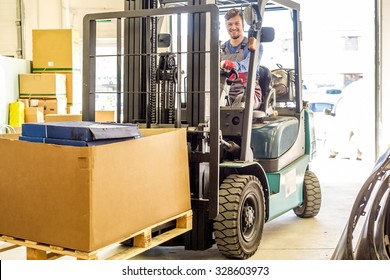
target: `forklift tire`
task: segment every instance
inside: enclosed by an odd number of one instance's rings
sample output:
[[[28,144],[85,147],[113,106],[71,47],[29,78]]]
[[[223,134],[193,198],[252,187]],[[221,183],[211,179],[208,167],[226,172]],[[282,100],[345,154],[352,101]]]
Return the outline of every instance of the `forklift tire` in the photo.
[[[317,176],[311,171],[306,171],[305,173],[303,185],[303,203],[299,206],[293,209],[295,214],[299,217],[304,218],[310,218],[315,216],[319,213],[321,206],[321,191],[319,182]]]
[[[219,213],[214,222],[214,230],[215,240],[219,250],[222,254],[230,258],[242,259],[246,259],[252,256],[256,252],[261,240],[265,218],[265,212],[264,195],[260,181],[255,176],[245,175],[230,175],[225,179],[220,187],[219,196]]]

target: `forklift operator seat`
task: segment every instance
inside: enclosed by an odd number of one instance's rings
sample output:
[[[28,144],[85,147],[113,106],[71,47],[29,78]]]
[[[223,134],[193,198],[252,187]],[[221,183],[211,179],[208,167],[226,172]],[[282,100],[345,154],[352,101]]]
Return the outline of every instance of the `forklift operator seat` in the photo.
[[[260,65],[259,67],[258,74],[259,72],[258,81],[259,85],[261,89],[262,95],[262,100],[264,103],[265,98],[269,91],[271,86],[272,78],[271,72],[267,67]]]
[[[272,84],[272,76],[271,72],[267,67],[260,65],[258,71],[258,78],[257,76],[259,86],[260,86],[262,98],[261,102],[262,102],[260,107],[258,110],[254,110],[253,115],[254,119],[259,118],[266,116],[266,101],[267,97],[270,92]]]

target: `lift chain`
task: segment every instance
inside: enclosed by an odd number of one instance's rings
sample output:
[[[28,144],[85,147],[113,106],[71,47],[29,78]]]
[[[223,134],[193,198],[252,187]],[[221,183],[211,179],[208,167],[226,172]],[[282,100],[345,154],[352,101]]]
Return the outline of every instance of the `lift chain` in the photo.
[[[174,124],[175,100],[176,95],[177,73],[177,68],[175,59],[175,55],[169,53],[165,53],[160,56],[159,67],[159,71],[157,77],[157,81],[160,86],[161,90],[159,93],[160,95],[160,110],[161,114],[160,121],[162,123]]]

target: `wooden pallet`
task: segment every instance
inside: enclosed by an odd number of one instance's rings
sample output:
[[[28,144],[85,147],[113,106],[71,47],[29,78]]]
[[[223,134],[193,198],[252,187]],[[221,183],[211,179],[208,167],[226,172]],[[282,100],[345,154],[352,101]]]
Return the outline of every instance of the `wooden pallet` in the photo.
[[[174,238],[192,229],[192,209],[183,213],[165,220],[150,227],[141,230],[123,239],[118,241],[118,244],[129,239],[133,238],[133,246],[129,247],[124,247],[125,249],[107,258],[109,260],[122,260],[129,259],[137,255]],[[12,244],[11,246],[0,249],[0,253],[9,250],[22,246],[26,247],[27,256],[26,257],[27,260],[51,260],[60,258],[66,256],[74,257],[79,260],[98,260],[98,254],[104,249],[115,244],[90,252],[86,252],[59,247],[28,240],[20,239],[4,235],[0,235],[0,241],[6,242]],[[156,236],[151,236],[154,229],[158,228],[170,222],[176,222],[176,226]]]

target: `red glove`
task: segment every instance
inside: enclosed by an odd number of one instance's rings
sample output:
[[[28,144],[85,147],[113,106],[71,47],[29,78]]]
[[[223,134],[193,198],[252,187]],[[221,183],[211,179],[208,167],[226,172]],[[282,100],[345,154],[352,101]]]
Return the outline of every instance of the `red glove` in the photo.
[[[226,70],[229,71],[236,67],[234,63],[235,62],[233,62],[229,60],[223,60],[225,61],[221,61],[221,68]]]

